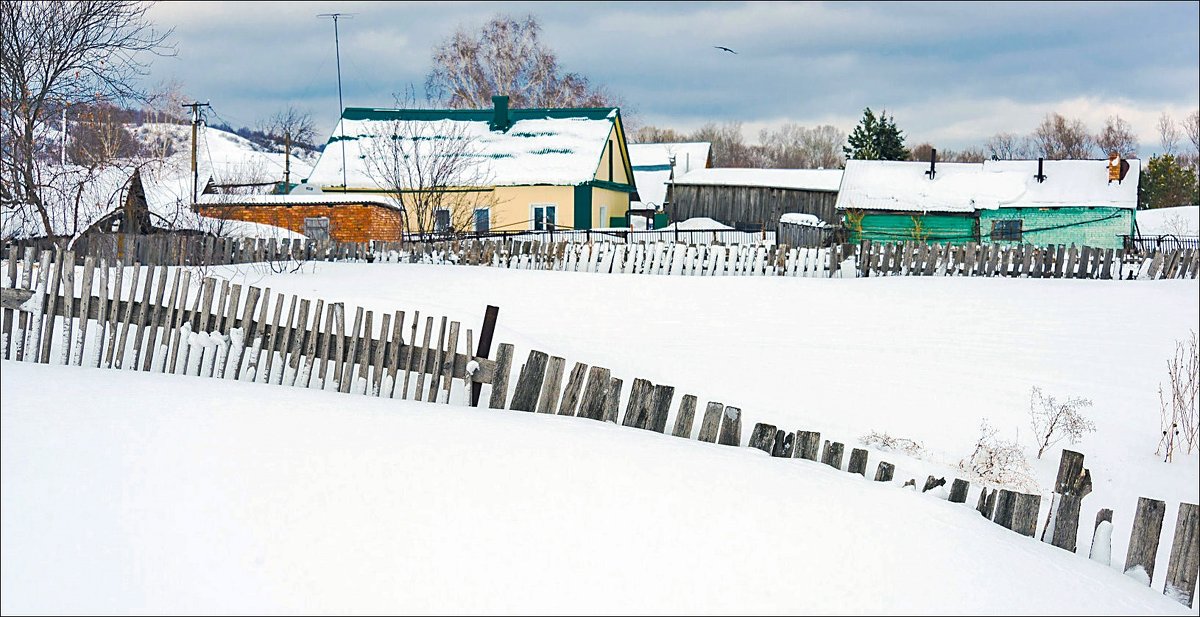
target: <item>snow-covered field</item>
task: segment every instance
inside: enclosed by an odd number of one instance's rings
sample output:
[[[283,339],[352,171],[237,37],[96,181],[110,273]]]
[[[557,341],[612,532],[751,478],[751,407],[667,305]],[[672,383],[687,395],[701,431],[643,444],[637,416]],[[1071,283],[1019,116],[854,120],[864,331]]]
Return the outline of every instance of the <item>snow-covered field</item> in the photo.
[[[1187,609],[1117,571],[997,527],[965,506],[870,481],[806,461],[772,459],[755,450],[711,445],[581,419],[388,400],[176,376],[4,362],[2,395],[1,606],[5,614],[119,613],[558,614],[668,613],[1011,614],[1188,614]]]
[[[756,421],[811,431],[858,448],[857,438],[875,429],[924,443],[921,459],[871,450],[869,470],[881,459],[897,464],[895,486],[881,486],[816,466],[580,420],[429,406],[247,384],[216,385],[194,378],[4,364],[4,612],[83,610],[85,604],[141,613],[191,602],[196,610],[314,612],[796,612],[967,612],[1164,613],[1182,608],[1160,600],[1178,503],[1200,499],[1198,456],[1160,463],[1158,388],[1175,345],[1200,323],[1198,282],[910,277],[829,280],[764,277],[705,278],[528,271],[430,265],[315,263],[298,273],[274,276],[252,267],[214,269],[237,282],[379,310],[400,309],[450,317],[476,329],[487,304],[501,306],[496,341],[516,344],[518,365],[531,348],[610,369],[628,385],[636,376],[676,386],[676,402],[685,393],[743,408],[743,442]],[[1074,447],[1062,442],[1033,467],[1045,495],[1064,445],[1085,453],[1096,488],[1083,502],[1079,544],[1086,553],[1097,509],[1114,509],[1113,565],[1108,568],[988,524],[968,507],[897,488],[906,479],[955,474],[954,465],[970,453],[982,418],[1034,454],[1028,414],[1033,385],[1055,396],[1088,396],[1097,430]],[[1120,575],[1138,496],[1165,500],[1168,507],[1152,591]],[[96,592],[84,600],[27,582],[62,565],[54,556],[70,553],[77,563],[57,578]]]
[[[1136,219],[1140,235],[1161,235],[1194,236],[1200,234],[1200,205],[1194,205],[1148,210],[1141,210],[1136,213]]]

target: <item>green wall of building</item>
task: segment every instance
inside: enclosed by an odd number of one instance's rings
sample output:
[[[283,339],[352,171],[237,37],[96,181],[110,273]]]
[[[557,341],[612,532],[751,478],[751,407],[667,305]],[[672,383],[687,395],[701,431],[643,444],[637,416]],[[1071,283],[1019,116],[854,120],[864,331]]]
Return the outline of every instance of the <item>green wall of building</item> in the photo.
[[[1022,235],[1020,243],[1042,246],[1049,245],[1084,245],[1100,248],[1122,248],[1122,240],[1119,236],[1132,234],[1134,215],[1131,209],[1104,207],[1066,207],[1062,208],[1002,208],[995,210],[983,210],[979,212],[980,223],[979,227],[983,242],[992,242],[990,236],[994,221],[1018,219],[1022,220]],[[1008,245],[1016,242],[1002,241]]]
[[[860,233],[856,227],[847,216],[846,227],[851,230],[850,239],[854,243],[865,239],[873,242],[901,242],[919,240],[937,243],[963,243],[974,240],[976,233],[976,219],[973,213],[958,215],[932,213],[922,214],[914,214],[883,212],[868,212],[862,216]]]
[[[1121,235],[1132,234],[1134,212],[1128,209],[1105,207],[1065,207],[1061,208],[1004,208],[960,215],[937,213],[916,214],[885,212],[867,212],[861,218],[861,232],[848,215],[843,222],[850,231],[850,242],[858,242],[864,239],[874,242],[901,242],[919,240],[935,243],[960,244],[973,241],[992,242],[991,233],[994,221],[1020,219],[1022,223],[1021,243],[1039,245],[1085,245],[1100,248],[1122,248]],[[1015,241],[1002,241],[1008,244],[1019,243]]]

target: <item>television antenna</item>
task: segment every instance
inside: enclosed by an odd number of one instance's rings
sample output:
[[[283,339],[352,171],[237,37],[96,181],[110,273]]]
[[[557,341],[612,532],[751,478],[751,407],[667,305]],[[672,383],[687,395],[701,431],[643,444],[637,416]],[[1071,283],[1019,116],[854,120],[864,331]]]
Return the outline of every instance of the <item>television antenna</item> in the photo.
[[[335,48],[337,71],[339,102],[339,113],[338,111],[342,158],[343,192],[347,192],[346,165],[347,167],[345,148],[345,137],[342,116],[344,109],[340,63],[340,44],[338,28],[338,22],[339,18],[352,18],[354,14],[350,13],[325,13],[316,15],[319,18],[331,18],[334,24],[335,38]]]

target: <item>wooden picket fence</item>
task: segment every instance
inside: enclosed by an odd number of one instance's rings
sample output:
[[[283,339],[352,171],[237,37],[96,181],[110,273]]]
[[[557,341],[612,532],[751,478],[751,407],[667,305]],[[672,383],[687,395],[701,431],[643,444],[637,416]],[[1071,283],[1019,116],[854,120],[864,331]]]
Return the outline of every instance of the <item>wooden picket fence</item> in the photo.
[[[75,255],[44,250],[36,262],[31,248],[19,259],[14,246],[6,257],[2,302],[3,357],[11,360],[180,374],[324,389],[406,399],[433,400],[449,398],[453,381],[462,379],[465,386],[490,382],[494,362],[487,359],[496,313],[490,308],[480,332],[482,356],[472,352],[474,331],[444,317],[426,316],[422,343],[417,344],[421,313],[411,312],[411,325],[406,329],[406,311],[376,314],[358,307],[351,328],[347,330],[344,303],[305,299],[276,293],[272,302],[271,290],[210,278],[193,281],[190,269],[159,266],[110,267],[103,259],[85,258],[82,269],[74,265]]]
[[[1127,253],[1123,249],[1065,246],[1002,245],[989,243],[931,244],[918,242],[841,244],[823,249],[756,244],[733,245],[711,244],[542,241],[535,239],[473,239],[419,243],[384,242],[340,243],[331,241],[221,238],[193,236],[105,234],[79,238],[71,247],[79,266],[86,257],[121,265],[221,265],[264,262],[357,261],[480,265],[516,269],[693,276],[779,276],[833,278],[884,276],[958,276],[1103,279],[1195,279],[1200,273],[1200,249],[1186,248]],[[49,239],[32,239],[13,242],[19,252],[31,247],[40,250],[55,247]]]
[[[742,445],[743,412],[736,406],[708,400],[697,425],[699,397],[685,393],[674,406],[675,387],[635,377],[621,413],[623,381],[607,368],[575,362],[567,373],[568,360],[533,349],[518,368],[513,344],[500,343],[494,360],[488,358],[498,309],[489,306],[475,351],[472,330],[465,330],[465,348],[460,347],[461,324],[442,317],[434,339],[435,316],[426,316],[423,336],[418,336],[420,313],[414,312],[408,329],[404,310],[381,314],[376,330],[373,312],[357,308],[352,329],[346,330],[343,303],[313,301],[292,296],[284,319],[285,295],[257,289],[207,277],[193,285],[188,268],[176,268],[167,293],[168,267],[109,267],[106,261],[87,257],[79,273],[74,254],[43,251],[36,262],[31,247],[20,260],[13,247],[5,264],[2,291],[3,357],[12,360],[168,373],[320,389],[382,397],[482,405],[482,384],[489,384],[488,408],[582,417],[665,434],[672,416],[671,436],[737,447]],[[786,431],[766,423],[756,423],[746,444],[779,458],[817,461],[865,477],[870,453],[854,447],[843,467],[844,443],[825,440],[816,431]],[[1052,545],[1074,552],[1081,501],[1092,488],[1081,454],[1065,450],[1050,508],[1056,513],[1046,532]],[[1200,559],[1200,508],[1183,502],[1180,506],[1163,593],[1191,607]],[[1036,533],[1042,496],[983,486],[975,509],[997,524],[1032,538]],[[1125,566],[1126,572],[1150,584],[1165,511],[1164,502],[1142,498],[1139,502]],[[948,494],[951,502],[966,504],[970,482],[955,478]],[[895,466],[880,460],[873,480],[894,483]],[[1095,526],[1111,525],[1112,509],[1098,513]],[[946,481],[929,476],[920,490],[926,492]],[[1095,539],[1089,556],[1108,564]],[[453,384],[460,382],[459,397],[452,396]],[[916,488],[916,477],[903,484]]]

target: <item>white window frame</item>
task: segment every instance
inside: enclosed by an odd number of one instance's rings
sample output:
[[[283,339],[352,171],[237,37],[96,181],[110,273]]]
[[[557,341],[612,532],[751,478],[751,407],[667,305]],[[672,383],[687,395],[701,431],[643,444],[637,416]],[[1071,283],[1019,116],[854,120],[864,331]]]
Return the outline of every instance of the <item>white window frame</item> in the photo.
[[[530,230],[535,231],[546,230],[547,209],[553,209],[553,225],[557,229],[557,203],[535,203],[530,205]],[[539,208],[543,210],[542,222],[543,228],[539,230],[536,226],[537,222],[536,212]]]
[[[605,205],[599,205],[599,221],[598,228],[609,228],[608,217],[608,207]]]

